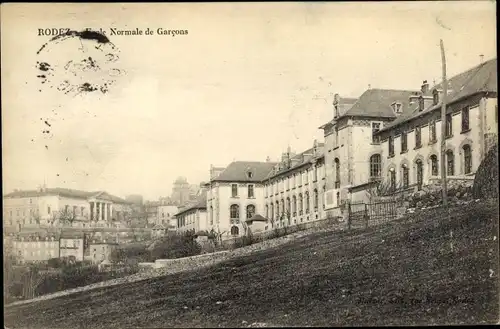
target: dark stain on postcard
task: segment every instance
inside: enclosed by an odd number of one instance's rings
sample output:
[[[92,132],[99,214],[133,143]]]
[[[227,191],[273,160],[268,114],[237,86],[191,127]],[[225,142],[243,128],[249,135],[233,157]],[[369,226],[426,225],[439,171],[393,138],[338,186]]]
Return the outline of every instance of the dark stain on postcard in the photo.
[[[42,91],[46,88],[53,88],[65,94],[73,94],[98,93],[107,94],[117,79],[126,72],[119,67],[119,49],[104,34],[94,31],[86,30],[81,32],[75,31],[69,31],[52,38],[37,51],[39,58],[36,64],[37,76],[42,86],[39,90]]]

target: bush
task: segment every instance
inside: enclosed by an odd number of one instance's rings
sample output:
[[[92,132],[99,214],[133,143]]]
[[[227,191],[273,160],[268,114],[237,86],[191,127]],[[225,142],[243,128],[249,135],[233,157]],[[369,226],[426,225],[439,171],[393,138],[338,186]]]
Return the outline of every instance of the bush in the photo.
[[[186,257],[193,256],[201,254],[202,249],[200,245],[195,241],[196,235],[192,232],[187,232],[184,234],[175,235],[163,238],[160,242],[155,245],[150,254],[150,259],[153,261],[157,259],[170,259]]]
[[[134,262],[132,263],[141,262],[146,262],[150,261],[151,257],[150,253],[147,249],[145,245],[139,244],[133,244],[135,245],[124,246],[113,250],[110,255],[110,260],[113,262]]]
[[[47,261],[48,267],[53,268],[57,268],[61,267],[63,263],[62,263],[61,259],[57,258],[52,258]]]
[[[498,198],[499,194],[498,185],[498,147],[493,147],[486,155],[486,156],[477,169],[474,181],[472,192],[475,199],[490,198]]]

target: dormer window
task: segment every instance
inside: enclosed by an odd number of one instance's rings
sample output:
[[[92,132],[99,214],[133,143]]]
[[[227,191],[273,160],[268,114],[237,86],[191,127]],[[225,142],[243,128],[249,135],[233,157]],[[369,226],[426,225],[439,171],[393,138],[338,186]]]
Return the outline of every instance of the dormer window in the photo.
[[[248,170],[247,173],[247,178],[249,178],[249,179],[253,178],[253,172],[250,170]]]
[[[395,102],[391,104],[391,106],[394,112],[397,113],[401,113],[402,111],[402,104],[398,102]]]
[[[439,102],[439,92],[436,88],[433,92],[433,105],[437,105]]]
[[[418,107],[419,111],[423,111],[424,109],[424,99],[421,95],[419,98],[419,105]]]

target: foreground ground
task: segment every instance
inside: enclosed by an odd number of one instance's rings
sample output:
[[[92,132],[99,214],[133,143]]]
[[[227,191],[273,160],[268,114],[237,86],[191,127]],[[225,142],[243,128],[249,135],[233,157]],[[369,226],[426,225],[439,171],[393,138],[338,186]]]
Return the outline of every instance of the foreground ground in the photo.
[[[133,283],[88,291],[54,299],[5,308],[5,325],[10,328],[78,328],[173,327],[246,327],[258,323],[269,326],[402,325],[496,323],[498,318],[498,210],[494,202],[486,203],[482,202],[453,208],[448,213],[441,209],[433,209],[406,219],[362,230],[313,234],[274,249],[259,252],[196,271],[171,275]]]

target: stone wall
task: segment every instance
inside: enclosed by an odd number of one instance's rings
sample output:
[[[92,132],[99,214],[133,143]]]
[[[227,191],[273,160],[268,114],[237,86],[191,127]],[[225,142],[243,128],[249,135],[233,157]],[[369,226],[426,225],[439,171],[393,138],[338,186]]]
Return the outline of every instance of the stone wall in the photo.
[[[199,267],[212,264],[219,260],[222,260],[229,251],[221,251],[219,252],[211,253],[188,257],[173,259],[157,259],[154,264],[156,268],[168,268],[172,269],[195,268]]]
[[[429,185],[424,186],[421,191],[418,191],[406,196],[404,201],[408,203],[408,207],[410,212],[414,209],[423,209],[432,207],[436,207],[442,204],[442,187],[440,179],[432,179]],[[463,177],[461,178],[453,178],[447,179],[447,190],[448,202],[452,204],[460,203],[472,200],[472,186],[474,181],[474,177]]]

